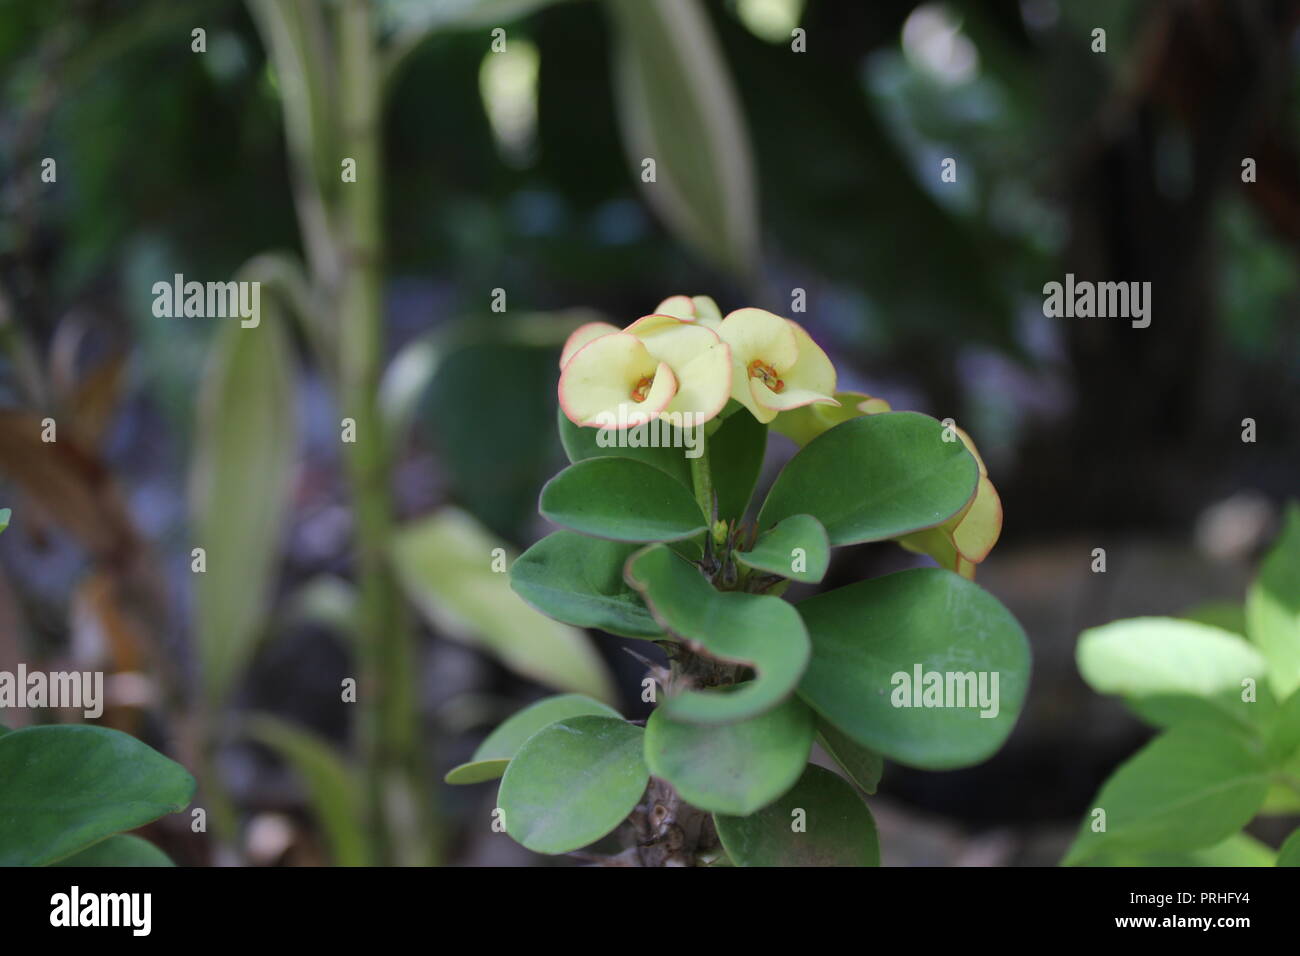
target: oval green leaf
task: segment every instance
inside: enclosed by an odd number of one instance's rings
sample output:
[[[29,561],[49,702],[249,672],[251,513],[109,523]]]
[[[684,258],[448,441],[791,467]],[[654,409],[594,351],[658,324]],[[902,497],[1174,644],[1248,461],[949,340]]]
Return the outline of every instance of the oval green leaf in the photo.
[[[568,531],[557,531],[540,540],[521,555],[510,567],[510,586],[531,606],[555,619],[574,626],[595,628],[620,636],[654,640],[664,635],[638,594],[623,579],[623,565],[639,545],[593,538]]]
[[[715,813],[714,820],[722,844],[732,862],[740,866],[879,866],[880,858],[877,830],[870,811],[851,786],[836,774],[815,765],[809,765],[796,785],[773,803],[750,816],[728,816]]]
[[[295,430],[294,360],[291,343],[273,298],[264,303],[271,312],[256,328],[241,328],[239,323],[224,323],[200,385],[195,454],[189,480],[194,533],[191,544],[205,549],[206,572],[194,577],[195,620],[205,691],[212,706],[219,705],[250,658],[262,633],[282,556],[280,540],[288,513],[293,461],[297,445]]]
[[[667,697],[661,706],[675,720],[701,724],[723,724],[748,719],[773,708],[792,693],[808,665],[810,648],[804,624],[792,606],[778,597],[737,592],[717,592],[696,567],[663,545],[656,545],[631,557],[624,572],[630,585],[640,591],[655,618],[668,632],[718,658],[751,666],[758,675],[744,685],[724,691],[689,690]]]
[[[452,769],[444,778],[448,784],[470,784],[498,778],[504,773],[507,765],[527,739],[540,730],[559,720],[584,715],[598,715],[622,719],[616,710],[598,701],[580,694],[567,694],[545,698],[515,713],[496,728],[478,747],[471,760]]]
[[[1284,699],[1300,688],[1300,504],[1292,502],[1287,509],[1283,532],[1265,560],[1247,595],[1246,606],[1247,633],[1252,642],[1258,646],[1269,663],[1269,676],[1277,699]]]
[[[678,428],[669,428],[670,444],[635,447],[630,445],[602,447],[600,443],[601,428],[581,427],[570,421],[561,409],[557,411],[559,436],[566,455],[571,463],[594,458],[610,457],[629,458],[654,466],[672,477],[688,489],[692,487],[690,460],[686,458],[684,438],[678,436]]]
[[[1282,867],[1300,867],[1300,827],[1291,833],[1278,852],[1275,865]]]
[[[1172,618],[1147,617],[1123,620],[1086,630],[1080,637],[1076,655],[1079,669],[1085,681],[1099,693],[1121,695],[1152,722],[1163,725],[1193,717],[1200,711],[1229,718],[1250,727],[1258,705],[1242,701],[1243,680],[1262,678],[1268,667],[1262,655],[1243,638],[1216,627]]]
[[[654,184],[643,184],[645,197],[675,233],[715,263],[740,274],[751,274],[758,256],[758,207],[753,163],[743,112],[708,15],[701,4],[661,0],[618,0],[604,5],[614,22],[614,88],[625,147],[640,182],[644,157],[654,157],[657,166]]]
[[[1269,777],[1262,757],[1237,734],[1229,730],[1204,725],[1174,728],[1160,735],[1117,769],[1094,799],[1064,864],[1077,864],[1099,853],[1115,851],[1184,851],[1213,846],[1244,827],[1258,811],[1268,789]],[[1105,830],[1094,830],[1095,821],[1103,820],[1095,811],[1104,811]]]
[[[875,794],[883,773],[884,760],[879,754],[859,744],[824,719],[818,719],[817,724],[817,739],[823,748],[848,775],[851,780],[869,794]]]
[[[775,800],[797,782],[807,762],[813,736],[814,719],[811,710],[794,696],[775,708],[755,718],[722,726],[702,726],[674,720],[661,708],[654,711],[646,724],[645,755],[650,772],[670,783],[687,802],[706,811],[745,816]]]
[[[822,716],[853,740],[895,761],[924,769],[946,769],[978,763],[996,751],[1013,728],[1026,694],[1030,665],[1027,637],[1010,612],[979,586],[945,569],[919,568],[860,582],[808,599],[797,606],[812,639],[813,655],[798,691]]]
[[[539,510],[544,517],[558,525],[585,534],[619,541],[642,542],[676,541],[707,530],[704,517],[690,490],[654,466],[628,458],[592,458],[573,464],[550,480],[542,489]]]
[[[410,600],[433,626],[449,637],[483,648],[513,671],[560,690],[579,692],[611,701],[615,694],[608,670],[588,635],[539,613],[511,589],[508,575],[497,570],[500,557],[509,565],[514,554],[470,515],[452,508],[445,509],[402,528],[394,537],[391,554],[400,584]]]
[[[52,865],[56,867],[173,867],[174,863],[161,849],[141,838],[127,834],[116,834]]]
[[[827,532],[816,519],[809,515],[794,515],[783,520],[757,539],[752,550],[736,553],[736,561],[748,567],[806,583],[821,582],[829,565],[830,547]]]
[[[644,730],[620,719],[600,716],[579,716],[552,723],[527,739],[505,771],[497,800],[503,813],[506,832],[525,847],[539,853],[562,854],[589,845],[615,829],[637,807],[650,777],[643,756]]]
[[[0,866],[43,865],[65,858],[113,834],[134,829],[168,813],[181,811],[191,800],[196,782],[185,768],[132,737],[118,731],[81,725],[29,727],[0,736]]]
[[[947,430],[936,419],[914,412],[890,412],[856,418],[829,429],[796,454],[777,477],[759,515],[759,528],[770,528],[791,515],[809,513],[825,527],[832,546],[886,540],[940,524],[962,509],[975,493],[979,477],[978,464],[959,439],[944,440]]]

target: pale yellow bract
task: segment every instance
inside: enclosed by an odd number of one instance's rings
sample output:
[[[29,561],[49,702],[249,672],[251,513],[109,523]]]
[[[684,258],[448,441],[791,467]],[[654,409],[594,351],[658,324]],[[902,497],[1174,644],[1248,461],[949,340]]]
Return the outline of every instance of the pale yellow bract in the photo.
[[[693,416],[693,424],[705,423],[718,415],[731,397],[739,401],[761,422],[769,423],[781,412],[814,404],[835,405],[836,372],[826,354],[797,323],[761,309],[743,308],[723,317],[711,297],[677,295],[664,300],[654,311],[621,330],[606,322],[587,323],[575,330],[565,344],[560,361],[559,401],[566,416],[577,425],[589,427],[630,427],[669,415]]]

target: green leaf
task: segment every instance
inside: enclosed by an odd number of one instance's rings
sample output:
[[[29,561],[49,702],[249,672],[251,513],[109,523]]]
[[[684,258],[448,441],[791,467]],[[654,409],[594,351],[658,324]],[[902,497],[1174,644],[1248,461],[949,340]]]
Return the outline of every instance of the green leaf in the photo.
[[[792,515],[758,537],[752,550],[736,553],[736,560],[745,566],[807,583],[821,582],[829,565],[830,547],[826,531],[816,519],[808,515]]]
[[[189,803],[195,788],[194,778],[181,766],[136,739],[117,731],[81,725],[34,726],[0,736],[0,866],[47,864],[69,856],[113,834],[137,828],[165,814],[181,810]]]
[[[812,640],[813,656],[798,691],[823,717],[856,742],[901,763],[926,769],[947,769],[977,763],[995,752],[1012,729],[1025,697],[1030,667],[1028,641],[1016,620],[998,601],[974,583],[946,570],[922,567],[856,583],[806,600],[797,606]],[[936,697],[928,685],[941,678],[943,694]],[[989,706],[979,705],[979,690],[984,689]],[[921,686],[915,688],[917,667],[921,669]]]
[[[1275,764],[1284,765],[1293,760],[1300,762],[1300,690],[1296,690],[1271,716],[1266,750],[1269,760]]]
[[[1133,867],[1270,867],[1274,865],[1275,852],[1267,845],[1242,831],[1207,848],[1178,851],[1138,851],[1114,849],[1091,856],[1080,865],[1086,866]]]
[[[689,690],[667,697],[660,706],[674,720],[700,724],[724,724],[747,719],[770,710],[791,694],[808,664],[810,650],[805,626],[792,606],[778,597],[715,590],[697,568],[664,546],[652,546],[630,559],[625,571],[628,582],[643,594],[655,618],[666,630],[717,658],[752,666],[758,675],[742,686],[723,691]]]
[[[596,539],[568,531],[557,531],[534,544],[510,566],[510,586],[529,604],[553,618],[571,625],[595,628],[625,637],[655,639],[664,636],[638,593],[629,587],[623,577],[624,563],[641,545]]]
[[[173,867],[174,863],[164,852],[150,842],[132,835],[115,834],[73,855],[50,865],[56,867]]]
[[[293,462],[296,451],[294,369],[291,347],[279,315],[269,306],[256,328],[244,328],[235,322],[224,323],[201,383],[196,444],[190,486],[194,534],[186,548],[204,548],[206,571],[194,576],[195,616],[204,685],[210,704],[219,705],[250,658],[261,635],[274,591],[281,554],[280,540],[288,507]]]
[[[880,856],[876,827],[869,810],[851,786],[836,774],[815,765],[809,765],[796,785],[775,802],[750,816],[729,816],[715,814],[714,819],[721,842],[734,864],[740,866],[879,866]]]
[[[452,769],[444,778],[448,784],[463,784],[476,783],[500,777],[508,764],[526,740],[539,730],[562,719],[586,715],[599,715],[622,719],[617,711],[594,699],[578,694],[568,694],[545,698],[517,712],[497,727],[478,747],[471,760]]]
[[[1146,617],[1119,621],[1083,631],[1076,652],[1078,667],[1085,681],[1098,693],[1123,695],[1144,716],[1161,726],[1195,718],[1199,711],[1226,717],[1251,727],[1259,703],[1242,701],[1243,681],[1261,679],[1267,670],[1265,660],[1245,639],[1215,627],[1173,618]]]
[[[554,688],[588,694],[602,700],[614,700],[615,692],[607,669],[586,634],[539,614],[512,590],[505,570],[513,554],[466,513],[447,508],[400,530],[392,543],[392,559],[405,593],[431,624],[448,636],[485,649],[515,672]]]
[[[615,829],[637,807],[650,777],[643,758],[644,730],[619,719],[600,716],[578,716],[553,723],[529,737],[507,767],[499,790],[498,803],[503,812],[506,832],[525,847],[539,853],[561,854],[587,846]]]
[[[852,781],[869,794],[875,793],[883,773],[884,760],[879,754],[857,743],[824,719],[817,719],[817,739],[823,748],[848,775]]]
[[[0,509],[0,532],[4,531],[9,525],[11,517],[11,509],[7,508]]]
[[[690,490],[655,467],[629,458],[594,458],[573,464],[550,480],[542,489],[539,508],[542,515],[555,524],[585,534],[613,540],[635,542],[673,541],[690,537],[707,529],[706,522]]]
[[[1246,606],[1247,632],[1252,642],[1260,648],[1269,665],[1269,675],[1273,689],[1279,699],[1285,699],[1300,686],[1300,506],[1293,502],[1288,507],[1283,532],[1265,560],[1247,596]]]
[[[1264,759],[1231,730],[1204,725],[1176,727],[1160,735],[1117,769],[1094,800],[1091,810],[1104,810],[1105,831],[1093,832],[1092,825],[1101,818],[1089,811],[1064,864],[1079,863],[1104,850],[1190,850],[1212,846],[1244,827],[1260,807],[1269,785]]]
[[[679,430],[670,427],[671,445],[658,445],[642,447],[601,447],[598,442],[599,429],[574,425],[564,414],[562,410],[558,410],[558,430],[562,445],[570,462],[575,464],[586,459],[611,457],[632,459],[654,466],[672,477],[688,489],[693,487],[689,460],[685,456],[685,444],[676,437]]]
[[[776,479],[759,514],[758,526],[766,530],[791,515],[809,513],[825,527],[832,546],[890,539],[942,523],[965,506],[975,494],[979,476],[978,464],[960,440],[945,441],[946,428],[933,418],[913,412],[889,412],[852,419],[824,432],[793,457]]]
[[[1246,635],[1246,622],[1244,605],[1240,602],[1228,601],[1211,601],[1198,604],[1179,615],[1182,619],[1215,627],[1240,636]]]
[[[1275,865],[1281,867],[1300,867],[1300,827],[1291,833],[1278,852]]]
[[[249,719],[247,725],[248,735],[280,754],[303,780],[311,806],[336,866],[366,866],[371,862],[368,840],[364,825],[364,804],[357,777],[330,743],[313,733],[267,714],[260,714]]]
[[[663,709],[656,709],[647,722],[645,738],[645,758],[651,772],[671,784],[685,801],[706,811],[745,816],[770,803],[796,783],[808,761],[813,735],[813,712],[793,696],[775,708],[757,717],[724,726],[702,726],[673,720]]]
[[[612,0],[606,6],[615,24],[614,87],[624,141],[636,180],[642,182],[646,199],[677,234],[714,262],[744,275],[753,271],[758,255],[758,216],[754,169],[742,111],[707,15],[695,0]],[[655,159],[655,181],[644,183],[643,159]]]
[[[741,407],[740,412],[729,415],[708,440],[708,452],[712,482],[717,499],[718,519],[731,522],[743,517],[748,507],[761,471],[766,447],[767,428]]]

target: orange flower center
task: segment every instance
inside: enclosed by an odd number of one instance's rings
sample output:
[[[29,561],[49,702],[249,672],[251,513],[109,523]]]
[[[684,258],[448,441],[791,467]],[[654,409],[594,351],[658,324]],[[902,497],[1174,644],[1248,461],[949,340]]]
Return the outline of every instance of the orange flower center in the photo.
[[[785,384],[780,378],[773,367],[759,359],[755,359],[747,366],[750,378],[758,378],[772,391],[778,394],[783,391]]]
[[[654,376],[645,376],[635,385],[631,391],[630,396],[633,400],[639,403],[645,401],[649,391],[653,384]]]

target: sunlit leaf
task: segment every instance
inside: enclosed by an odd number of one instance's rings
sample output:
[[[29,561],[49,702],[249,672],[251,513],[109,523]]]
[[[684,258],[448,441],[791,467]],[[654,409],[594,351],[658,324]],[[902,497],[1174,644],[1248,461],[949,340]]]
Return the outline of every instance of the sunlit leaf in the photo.
[[[614,700],[614,691],[607,669],[586,635],[531,608],[510,586],[507,570],[515,555],[465,513],[449,508],[400,529],[393,542],[392,558],[404,591],[428,621],[446,635],[484,649],[514,671],[554,688],[588,694],[602,700]]]
[[[1263,758],[1234,733],[1205,725],[1167,730],[1119,767],[1093,800],[1076,839],[1064,862],[1071,865],[1113,848],[1132,850],[1190,850],[1212,846],[1241,829],[1255,815],[1265,796],[1269,780]],[[1104,819],[1104,830],[1094,829]]]
[[[1251,641],[1258,646],[1269,663],[1269,676],[1274,690],[1279,698],[1285,698],[1300,687],[1300,505],[1293,503],[1288,507],[1283,531],[1264,562],[1248,593],[1246,604],[1247,632]]]

